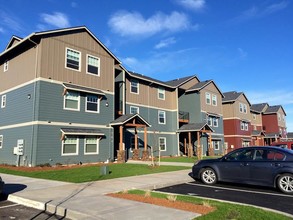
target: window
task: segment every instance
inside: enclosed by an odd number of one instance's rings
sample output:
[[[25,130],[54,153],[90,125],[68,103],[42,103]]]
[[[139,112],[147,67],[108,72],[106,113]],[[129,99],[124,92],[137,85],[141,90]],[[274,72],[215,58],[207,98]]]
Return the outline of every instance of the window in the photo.
[[[96,57],[88,55],[87,56],[87,73],[93,74],[96,75],[98,75],[99,77],[100,73],[100,59]]]
[[[206,104],[209,104],[210,106],[211,102],[211,97],[210,93],[207,93],[206,91]]]
[[[89,93],[86,97],[86,111],[88,112],[92,112],[99,113],[100,100],[97,95],[89,95]]]
[[[215,150],[219,150],[220,148],[220,141],[218,140],[214,141],[216,140],[212,141],[212,142],[214,149]]]
[[[6,106],[6,95],[2,95],[1,100],[1,108],[5,108]]]
[[[242,112],[243,112],[243,104],[241,102],[239,105],[239,111]]]
[[[285,115],[282,115],[283,121],[284,123],[285,121]]]
[[[213,106],[217,106],[217,96],[213,94],[212,97],[212,104]]]
[[[131,85],[131,93],[134,93],[139,94],[139,84],[137,80],[131,80],[130,85],[131,83],[130,87]]]
[[[5,61],[4,66],[4,72],[8,71],[9,61]]]
[[[159,147],[160,151],[166,151],[166,138],[164,137],[159,137]]]
[[[0,135],[0,150],[3,146],[3,135]]]
[[[243,141],[242,143],[242,147],[246,147],[250,146],[250,142],[248,141]]]
[[[209,126],[212,126],[212,117],[208,116],[208,117],[207,121]]]
[[[282,114],[278,113],[278,121],[281,121],[281,115]]]
[[[230,154],[226,157],[227,161],[235,161],[233,160],[241,161],[252,160],[253,158],[253,154],[254,150],[253,149],[245,148],[240,149],[242,150],[235,151],[235,152]]]
[[[161,87],[159,88],[158,89],[158,99],[165,100],[165,89]]]
[[[68,48],[66,48],[66,67],[72,69],[80,71],[80,70],[81,64],[80,66],[81,58],[81,53],[78,51],[73,50]]]
[[[84,154],[98,154],[99,152],[99,139],[98,139],[95,137],[86,137],[85,139]]]
[[[247,113],[247,105],[242,103],[239,103],[239,111],[242,113]]]
[[[248,130],[248,123],[243,121],[242,120],[241,124],[240,128],[241,126],[241,130],[249,131]]]
[[[159,122],[158,120],[159,124],[166,124],[166,115],[165,111],[159,111],[158,114]]]
[[[80,102],[79,92],[73,91],[67,91],[64,97],[64,109],[77,110],[79,111],[79,100]]]
[[[281,161],[284,160],[285,156],[283,153],[274,151],[272,150],[268,150],[267,156],[267,160],[277,160]]]
[[[243,112],[246,113],[247,113],[247,105],[245,104],[243,104]]]
[[[218,127],[218,118],[214,117],[213,120],[213,127]]]
[[[139,113],[139,107],[131,106],[130,107],[130,114],[135,114]]]
[[[75,136],[68,136],[67,138],[66,136],[62,143],[62,155],[78,155],[78,147],[79,139]]]

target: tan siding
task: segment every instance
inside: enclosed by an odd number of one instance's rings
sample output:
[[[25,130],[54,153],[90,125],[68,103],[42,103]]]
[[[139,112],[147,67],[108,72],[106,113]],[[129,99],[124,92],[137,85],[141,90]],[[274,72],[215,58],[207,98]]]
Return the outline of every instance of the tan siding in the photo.
[[[44,38],[41,43],[42,49],[41,60],[42,60],[40,76],[46,78],[50,78],[59,81],[70,82],[84,86],[106,90],[113,92],[114,90],[114,60],[102,46],[97,43],[87,32],[79,33],[48,38]],[[65,56],[66,48],[70,48],[81,52],[81,70],[79,71],[72,70],[65,67]],[[100,76],[91,75],[86,73],[87,63],[86,59],[88,54],[100,58]]]
[[[193,86],[199,82],[197,79],[198,78],[193,78],[193,79],[184,84],[179,88],[181,88],[186,90]]]
[[[200,94],[201,98],[201,102],[202,110],[211,113],[219,114],[221,115],[223,114],[222,101],[222,97],[220,93],[216,87],[215,84],[211,83],[210,84],[201,90]],[[206,92],[210,93],[211,95],[211,102],[212,100],[212,95],[216,95],[217,97],[217,106],[210,105],[206,104]]]
[[[282,127],[286,127],[286,117],[284,122],[283,120],[283,116],[285,115],[284,111],[280,108],[278,111],[277,116],[278,118],[278,112],[280,114],[281,118],[280,122],[278,119],[278,126]]]
[[[30,48],[32,49],[28,50],[17,56],[12,59],[8,60],[9,62],[8,71],[4,72],[4,64],[1,65],[0,72],[0,92],[24,83],[28,81],[33,80],[35,76],[35,71],[36,53],[37,49],[35,48]]]
[[[222,105],[223,107],[223,117],[226,118],[234,118],[235,116],[234,103],[227,103]]]
[[[253,113],[251,113],[251,125],[254,126],[262,126],[262,119],[261,114],[254,114],[256,115],[256,119],[253,119]]]
[[[223,106],[224,118],[238,118],[242,120],[246,120],[251,121],[251,117],[252,117],[250,112],[250,108],[249,104],[245,98],[244,95],[241,95],[234,103],[230,104],[224,104]],[[246,104],[247,108],[247,113],[241,113],[239,110],[239,104],[241,103]]]
[[[126,97],[126,102],[135,103],[141,105],[149,106],[166,109],[175,110],[177,107],[176,103],[177,99],[175,90],[171,91],[165,90],[165,100],[162,100],[158,99],[158,87],[155,86],[155,87],[144,84],[140,81],[139,82],[139,94],[135,94],[130,92],[131,91],[130,86],[130,82],[128,78],[126,81],[127,90]]]

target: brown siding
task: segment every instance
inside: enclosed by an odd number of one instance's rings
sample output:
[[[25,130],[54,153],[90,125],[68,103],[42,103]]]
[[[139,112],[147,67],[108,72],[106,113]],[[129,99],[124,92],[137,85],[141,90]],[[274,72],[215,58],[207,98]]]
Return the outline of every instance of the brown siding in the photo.
[[[52,37],[48,38],[43,38],[41,42],[42,51],[41,56],[41,72],[39,73],[41,77],[54,79],[55,80],[65,82],[72,82],[73,84],[77,84],[88,87],[111,91],[112,93],[114,90],[114,60],[104,48],[94,39],[86,32],[81,33],[77,33]],[[65,57],[66,47],[76,50],[81,52],[81,71],[77,71],[65,68]],[[86,60],[87,54],[100,58],[100,76],[91,75],[86,73],[87,60]]]
[[[193,86],[199,82],[200,81],[196,79],[198,78],[193,78],[193,79],[184,84],[179,88],[181,88],[186,90]]]
[[[233,103],[227,103],[223,104],[224,119],[225,118],[238,118],[244,120],[251,121],[250,107],[249,104],[245,98],[244,95],[242,95]],[[247,113],[241,113],[239,110],[239,104],[241,103],[246,104],[247,108]]]
[[[137,81],[139,82],[139,94],[135,94],[130,92],[131,91],[130,86],[130,81],[127,77],[126,84],[126,102],[135,103],[141,105],[149,106],[166,109],[175,110],[177,109],[177,100],[176,91],[174,90],[166,90],[165,88],[165,100],[158,99],[158,87],[160,86],[153,85],[151,86],[146,84],[141,81]]]
[[[202,110],[211,113],[213,113],[222,115],[223,114],[222,101],[222,97],[220,93],[216,87],[215,84],[211,83],[203,89],[201,90],[200,94],[201,98],[201,102]],[[211,102],[212,100],[212,95],[216,95],[217,97],[217,106],[210,105],[206,104],[206,92],[207,92],[211,94]]]
[[[0,92],[16,86],[22,84],[35,78],[35,72],[36,54],[37,48],[32,48],[15,57],[10,59],[8,59],[9,63],[8,71],[4,72],[4,64],[1,65],[0,70]]]

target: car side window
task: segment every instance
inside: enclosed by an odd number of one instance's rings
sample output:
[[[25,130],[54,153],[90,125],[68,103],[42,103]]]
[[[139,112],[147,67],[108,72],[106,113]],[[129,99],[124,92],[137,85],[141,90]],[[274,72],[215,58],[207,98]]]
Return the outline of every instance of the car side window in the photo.
[[[267,160],[280,161],[284,160],[285,156],[283,153],[271,150],[269,150],[267,156]]]
[[[243,149],[230,154],[226,157],[226,160],[229,161],[241,161],[252,160],[253,158],[253,151],[255,150],[251,149],[246,149],[248,148],[244,149]]]

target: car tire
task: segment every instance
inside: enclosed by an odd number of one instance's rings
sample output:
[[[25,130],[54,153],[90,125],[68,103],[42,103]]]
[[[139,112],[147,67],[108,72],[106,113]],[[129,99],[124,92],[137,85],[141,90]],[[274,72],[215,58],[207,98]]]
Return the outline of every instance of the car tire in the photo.
[[[293,194],[293,175],[288,173],[286,173],[281,175],[280,175],[278,179],[277,180],[277,184],[279,189],[284,193],[289,194]]]
[[[216,183],[217,181],[217,175],[215,171],[213,169],[209,168],[205,168],[201,170],[200,178],[203,183],[208,185],[212,185]]]

